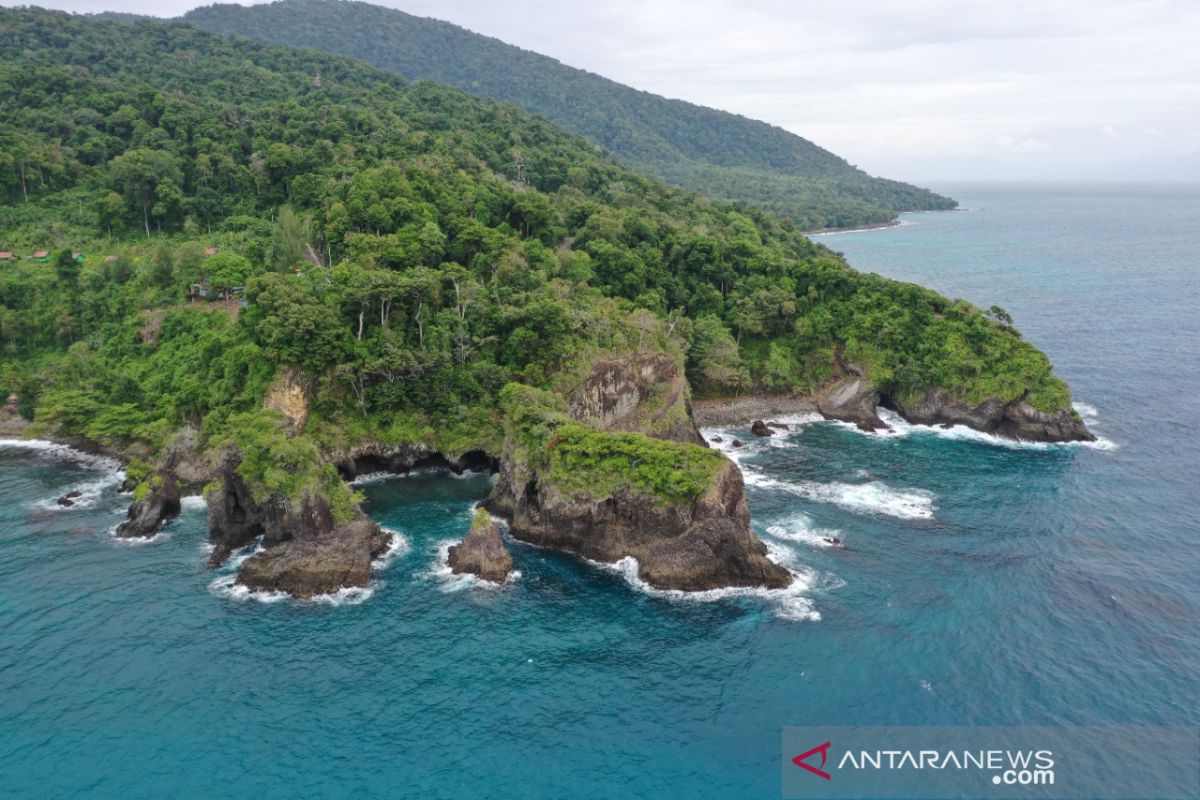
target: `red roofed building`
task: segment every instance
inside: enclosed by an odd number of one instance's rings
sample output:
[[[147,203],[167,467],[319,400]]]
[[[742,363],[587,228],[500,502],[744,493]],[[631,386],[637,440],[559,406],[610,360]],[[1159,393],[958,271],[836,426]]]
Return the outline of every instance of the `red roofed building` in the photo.
[[[32,260],[39,262],[48,262],[50,259],[50,252],[46,250],[41,250],[36,252],[31,256]]]
[[[15,258],[14,254],[10,252],[6,251],[0,251],[0,261],[5,261],[14,260]]]

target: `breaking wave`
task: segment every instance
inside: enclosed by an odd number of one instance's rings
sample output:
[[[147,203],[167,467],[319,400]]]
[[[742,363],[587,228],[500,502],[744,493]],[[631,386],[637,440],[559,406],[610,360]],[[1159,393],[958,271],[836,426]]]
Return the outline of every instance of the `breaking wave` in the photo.
[[[372,569],[376,571],[382,570],[389,566],[395,558],[408,552],[411,548],[411,542],[403,533],[385,526],[380,526],[384,532],[390,534],[392,538],[388,549],[371,563]]]
[[[793,578],[792,584],[782,589],[768,589],[760,587],[730,587],[700,591],[690,591],[659,589],[648,584],[638,576],[639,565],[636,558],[628,556],[610,564],[589,559],[583,560],[596,567],[620,575],[630,587],[650,596],[677,602],[692,602],[709,603],[732,598],[749,597],[764,601],[771,605],[777,618],[790,621],[818,621],[822,618],[808,594],[819,584],[819,574],[797,562],[794,551],[768,541],[768,555],[772,560],[788,569]]]
[[[786,521],[768,526],[765,530],[768,535],[773,538],[815,547],[827,548],[836,546],[827,540],[836,538],[843,539],[843,534],[839,530],[830,528],[817,528],[813,526],[811,518],[802,513],[797,513]]]
[[[843,482],[820,483],[812,481],[786,481],[770,477],[754,469],[743,467],[745,482],[750,486],[787,492],[813,501],[831,503],[859,513],[880,514],[901,519],[933,519],[935,495],[928,491],[917,489],[893,489],[879,480],[856,484]]]

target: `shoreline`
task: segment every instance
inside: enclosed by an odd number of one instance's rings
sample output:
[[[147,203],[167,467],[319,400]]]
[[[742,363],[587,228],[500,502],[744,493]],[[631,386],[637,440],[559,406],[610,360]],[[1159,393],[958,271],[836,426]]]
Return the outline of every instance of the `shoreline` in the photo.
[[[698,428],[734,425],[747,425],[756,420],[770,421],[774,417],[797,414],[819,413],[814,398],[804,395],[771,395],[753,394],[728,398],[692,399],[693,418]]]
[[[817,229],[812,231],[806,231],[803,235],[810,236],[816,236],[846,233],[863,232],[899,226],[903,224],[901,220],[896,219],[890,221],[846,228],[837,228],[839,227]]]

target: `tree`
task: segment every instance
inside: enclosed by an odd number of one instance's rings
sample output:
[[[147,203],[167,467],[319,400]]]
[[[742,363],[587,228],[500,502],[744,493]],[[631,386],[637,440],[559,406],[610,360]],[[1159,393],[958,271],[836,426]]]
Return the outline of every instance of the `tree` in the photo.
[[[230,252],[223,252],[210,257],[206,264],[207,273],[213,287],[221,296],[227,296],[234,287],[245,286],[254,272],[252,264],[243,256]]]
[[[310,225],[308,219],[297,215],[290,206],[285,205],[279,209],[271,243],[271,266],[276,271],[285,271],[304,261],[310,236]]]
[[[177,200],[179,186],[183,180],[182,171],[178,160],[172,153],[162,150],[140,148],[127,151],[111,160],[109,168],[109,183],[120,192],[133,207],[141,207],[146,235],[150,236],[150,220],[152,209],[159,215],[165,215],[170,209],[165,206],[159,206],[160,193],[172,203]]]

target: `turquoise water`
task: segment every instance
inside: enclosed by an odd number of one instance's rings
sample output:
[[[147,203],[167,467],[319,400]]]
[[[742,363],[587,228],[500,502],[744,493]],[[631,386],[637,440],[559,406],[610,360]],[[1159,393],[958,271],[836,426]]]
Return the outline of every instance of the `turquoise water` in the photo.
[[[124,509],[111,464],[79,461],[61,452],[0,446],[0,794],[16,797],[614,797],[758,798],[779,796],[779,727],[794,724],[1200,723],[1200,527],[1197,523],[1200,305],[1200,191],[1184,189],[946,186],[970,211],[912,215],[900,229],[824,237],[861,267],[1011,310],[1027,337],[1049,352],[1102,439],[1101,447],[1011,447],[958,431],[901,430],[891,437],[869,437],[840,425],[800,420],[786,439],[754,442],[742,455],[755,527],[800,577],[791,594],[683,600],[638,589],[620,571],[515,544],[518,580],[503,588],[486,588],[440,574],[439,549],[466,530],[470,506],[488,492],[488,479],[424,475],[366,484],[370,514],[405,537],[369,593],[318,603],[237,598],[228,588],[229,574],[205,571],[204,509],[197,500],[151,544],[122,546],[107,533]],[[80,508],[57,509],[52,499],[79,485],[88,489]],[[846,540],[845,552],[824,546],[829,530]]]

